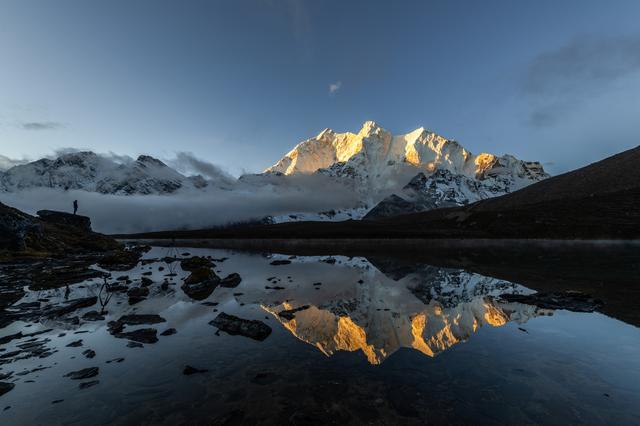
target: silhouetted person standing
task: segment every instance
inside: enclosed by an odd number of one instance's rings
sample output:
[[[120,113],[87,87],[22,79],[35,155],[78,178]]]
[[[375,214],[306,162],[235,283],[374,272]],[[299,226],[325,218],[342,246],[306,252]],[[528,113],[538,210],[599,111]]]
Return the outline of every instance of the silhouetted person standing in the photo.
[[[73,207],[74,211],[73,214],[76,215],[78,208],[78,202],[79,201],[75,200],[73,202]]]

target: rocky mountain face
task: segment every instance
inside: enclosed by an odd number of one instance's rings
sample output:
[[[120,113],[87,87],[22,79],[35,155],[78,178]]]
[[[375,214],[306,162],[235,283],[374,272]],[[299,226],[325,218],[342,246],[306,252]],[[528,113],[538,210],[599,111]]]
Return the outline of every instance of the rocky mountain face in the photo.
[[[337,133],[327,128],[314,138],[303,141],[265,172],[292,175],[304,173],[319,173],[351,182],[363,205],[370,208],[383,199],[383,204],[372,217],[377,217],[396,212],[412,212],[453,205],[462,205],[475,201],[511,192],[548,177],[540,163],[523,161],[509,155],[498,156],[486,153],[475,155],[469,152],[456,141],[447,139],[423,128],[417,129],[407,134],[395,136],[372,121],[367,121],[358,133]],[[388,199],[389,193],[396,193]]]
[[[455,207],[469,204],[481,200],[506,194],[511,191],[511,181],[507,179],[473,179],[460,174],[453,174],[447,170],[438,170],[428,176],[423,173],[417,175],[397,193],[386,197],[365,215],[363,219],[373,219],[425,211],[440,208]]]
[[[140,194],[170,194],[182,188],[202,188],[208,184],[201,176],[186,177],[168,166],[161,161],[149,156],[140,156],[134,161],[118,162],[91,152],[74,152],[62,155],[55,159],[41,159],[27,164],[14,166],[0,175],[0,191],[12,192],[35,188],[54,188],[66,190],[76,189],[107,194],[123,195]]]

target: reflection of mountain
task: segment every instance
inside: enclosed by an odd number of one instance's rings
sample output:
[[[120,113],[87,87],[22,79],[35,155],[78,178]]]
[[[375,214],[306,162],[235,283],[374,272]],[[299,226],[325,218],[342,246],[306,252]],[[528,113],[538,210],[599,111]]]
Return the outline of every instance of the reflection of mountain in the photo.
[[[269,305],[263,304],[263,308],[275,316],[287,330],[299,339],[314,346],[327,355],[331,355],[338,351],[362,351],[370,363],[378,365],[399,348],[413,348],[429,356],[434,356],[456,344],[466,340],[483,325],[501,326],[511,321],[522,323],[545,312],[533,306],[503,302],[497,296],[503,293],[528,293],[527,289],[519,285],[459,270],[426,266],[396,282],[390,279],[369,265],[366,269],[367,282],[354,285],[345,284],[338,293],[328,294],[322,298],[310,296],[306,298],[304,293],[287,293],[286,302]]]

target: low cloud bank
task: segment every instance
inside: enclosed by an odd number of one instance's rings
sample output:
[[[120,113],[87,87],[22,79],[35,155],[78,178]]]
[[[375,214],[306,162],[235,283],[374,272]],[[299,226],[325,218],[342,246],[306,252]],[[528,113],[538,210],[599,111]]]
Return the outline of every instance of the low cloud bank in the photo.
[[[215,188],[199,191],[195,190],[166,195],[123,196],[107,195],[79,190],[64,191],[55,189],[40,188],[11,193],[0,193],[0,202],[32,214],[41,209],[72,211],[72,202],[77,199],[79,203],[79,214],[90,216],[94,230],[104,233],[126,233],[178,229],[196,229],[260,219],[266,216],[300,212],[318,212],[336,208],[354,207],[356,202],[353,192],[346,187],[318,176],[306,176],[299,179],[279,178],[260,180],[260,185],[238,182],[233,190]]]

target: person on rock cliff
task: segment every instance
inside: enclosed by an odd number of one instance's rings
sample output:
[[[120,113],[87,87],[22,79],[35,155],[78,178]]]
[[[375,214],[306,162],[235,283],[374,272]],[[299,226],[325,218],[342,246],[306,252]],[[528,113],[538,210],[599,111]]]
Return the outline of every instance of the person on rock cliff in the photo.
[[[79,201],[75,200],[73,202],[73,210],[74,208],[73,214],[76,215],[78,208],[78,202]]]

